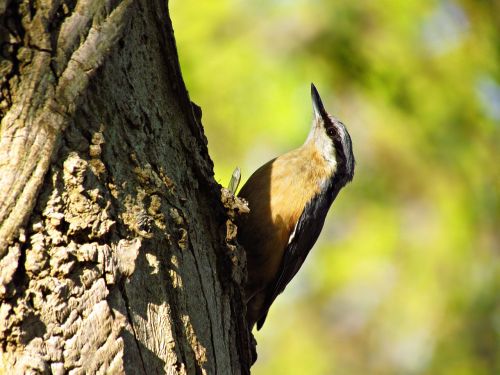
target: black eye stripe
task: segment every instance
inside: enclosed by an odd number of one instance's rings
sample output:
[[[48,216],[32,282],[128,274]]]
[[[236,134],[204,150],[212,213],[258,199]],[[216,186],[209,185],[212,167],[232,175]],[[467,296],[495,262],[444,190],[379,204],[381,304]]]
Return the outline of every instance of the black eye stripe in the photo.
[[[325,131],[328,137],[332,140],[336,153],[338,165],[338,170],[337,175],[350,181],[354,171],[354,165],[355,161],[352,152],[352,145],[350,137],[344,124],[340,121],[329,116],[323,118],[324,122]]]

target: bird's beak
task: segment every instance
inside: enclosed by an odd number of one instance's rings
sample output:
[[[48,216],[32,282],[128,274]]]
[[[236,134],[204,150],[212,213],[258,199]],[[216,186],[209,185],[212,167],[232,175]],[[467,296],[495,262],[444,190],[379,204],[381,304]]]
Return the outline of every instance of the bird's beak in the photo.
[[[314,114],[316,119],[320,119],[324,118],[329,116],[328,115],[324,107],[320,96],[316,88],[312,82],[311,85],[311,95],[313,107]]]

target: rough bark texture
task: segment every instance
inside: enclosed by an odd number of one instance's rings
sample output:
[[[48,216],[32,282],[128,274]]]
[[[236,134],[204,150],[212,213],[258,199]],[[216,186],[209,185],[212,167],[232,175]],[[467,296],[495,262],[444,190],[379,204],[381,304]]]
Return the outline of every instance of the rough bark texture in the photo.
[[[244,274],[242,250],[233,243],[236,230],[230,219],[245,207],[225,190],[221,199],[220,188],[215,182],[200,121],[201,111],[190,103],[181,77],[166,1],[73,0],[19,1],[0,0],[0,355],[0,373],[106,373],[233,374],[249,372],[249,338],[246,330],[240,285]]]

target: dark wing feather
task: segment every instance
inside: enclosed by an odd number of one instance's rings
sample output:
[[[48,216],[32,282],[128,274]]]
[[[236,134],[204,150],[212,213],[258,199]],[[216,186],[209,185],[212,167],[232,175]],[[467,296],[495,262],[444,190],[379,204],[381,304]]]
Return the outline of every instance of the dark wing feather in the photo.
[[[322,229],[326,215],[331,204],[336,195],[329,191],[327,193],[319,194],[315,197],[307,204],[296,225],[290,241],[285,250],[284,255],[280,269],[275,280],[269,289],[265,304],[264,313],[257,323],[257,329],[261,328],[265,321],[267,314],[269,308],[278,295],[282,292],[301,267],[309,252],[315,243]]]

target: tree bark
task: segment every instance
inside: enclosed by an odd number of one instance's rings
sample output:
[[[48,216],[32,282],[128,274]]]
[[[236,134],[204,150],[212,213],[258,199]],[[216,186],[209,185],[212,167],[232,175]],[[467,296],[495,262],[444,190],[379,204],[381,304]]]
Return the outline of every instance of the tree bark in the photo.
[[[241,286],[244,276],[244,254],[235,241],[236,228],[231,219],[246,207],[224,189],[213,180],[213,168],[200,120],[201,110],[190,102],[180,72],[166,1],[98,0],[0,0],[0,355],[0,373],[101,373],[236,374],[249,372],[250,354]]]

